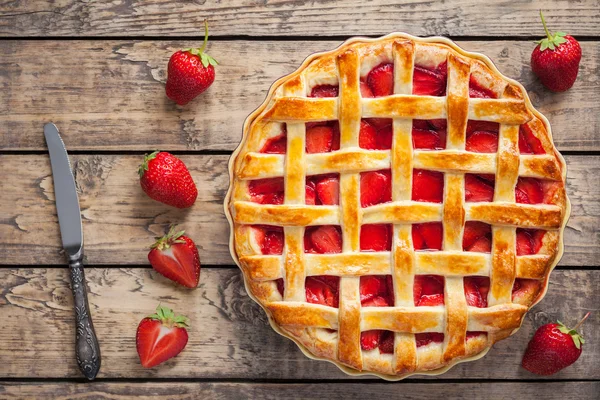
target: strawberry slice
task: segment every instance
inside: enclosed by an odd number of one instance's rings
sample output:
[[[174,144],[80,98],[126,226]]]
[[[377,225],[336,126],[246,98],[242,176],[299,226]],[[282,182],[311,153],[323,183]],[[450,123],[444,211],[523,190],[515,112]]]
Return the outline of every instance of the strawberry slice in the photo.
[[[545,151],[542,145],[540,140],[534,135],[530,127],[526,124],[520,126],[519,131],[519,150],[521,154],[545,154]]]
[[[447,130],[447,119],[436,119],[432,120],[428,120],[427,122],[431,127],[432,128],[437,131],[443,130]]]
[[[192,239],[184,235],[185,231],[178,231],[176,226],[172,225],[166,235],[157,239],[155,243],[151,246],[151,250],[148,255],[148,259],[154,270],[171,280],[189,288],[196,288],[199,282],[201,265],[197,248]]]
[[[491,226],[485,223],[477,221],[467,221],[465,224],[465,228],[463,238],[463,251],[469,251],[473,247],[480,238],[487,238],[490,242],[491,246]]]
[[[263,254],[271,254],[278,255],[282,254],[283,250],[284,242],[284,236],[282,230],[270,230],[265,233],[264,241],[262,245],[261,250]]]
[[[442,250],[443,232],[443,223],[435,222],[428,223],[416,224],[412,225],[412,233],[413,245],[415,250]]]
[[[413,169],[412,201],[418,201],[440,203],[442,202],[444,185],[444,176],[441,172],[425,170]]]
[[[492,244],[491,239],[487,237],[479,237],[475,242],[469,249],[468,251],[473,252],[478,252],[489,253],[491,252]]]
[[[360,281],[360,296],[361,304],[364,305],[364,303],[373,299],[379,294],[384,292],[386,289],[386,285],[380,276],[370,275],[365,276],[361,276]]]
[[[332,149],[332,145],[334,132],[332,127],[327,125],[318,125],[307,129],[306,134],[306,151],[308,154],[330,152]]]
[[[380,353],[389,354],[393,354],[394,350],[394,339],[395,337],[394,332],[390,331],[382,331],[379,348],[380,349]]]
[[[442,343],[444,340],[444,334],[435,332],[433,333],[421,333],[415,334],[416,345],[417,347],[421,347],[427,345],[431,343]]]
[[[393,125],[387,125],[377,131],[376,149],[381,150],[387,150],[391,149],[393,140]]]
[[[433,150],[438,149],[442,149],[439,135],[436,131],[415,129],[413,127],[412,134],[413,149],[429,149]]]
[[[361,173],[360,187],[361,201],[361,207],[366,207],[385,202],[391,201],[391,176],[390,171],[372,171],[370,172]]]
[[[167,307],[159,305],[156,309],[156,313],[145,318],[139,323],[136,334],[136,348],[141,363],[144,368],[151,368],[164,362],[176,356],[186,347],[188,340],[188,334],[186,328],[188,324],[187,318],[182,316],[176,316],[173,311]]]
[[[341,233],[338,227],[330,225],[321,226],[310,232],[310,239],[314,248],[317,252],[322,254],[327,253],[340,253],[342,249],[342,238]]]
[[[254,180],[250,182],[249,187],[250,194],[254,196],[262,194],[266,194],[280,192],[284,192],[284,182],[283,178],[268,178],[266,179],[262,179]]]
[[[375,97],[369,86],[365,81],[361,80],[360,83],[360,92],[362,97],[365,98],[371,98]]]
[[[467,137],[466,144],[466,150],[468,151],[480,153],[496,153],[498,148],[498,135],[487,131],[476,131]]]
[[[436,275],[415,275],[413,294],[415,306],[435,306],[444,304],[444,278]]]
[[[467,136],[471,135],[474,131],[485,131],[498,134],[499,132],[499,123],[492,122],[486,121],[472,120],[468,120],[466,130]]]
[[[387,251],[391,250],[391,240],[392,234],[391,229],[391,225],[387,224],[368,224],[362,226],[360,232],[360,247],[361,251]]]
[[[465,174],[465,202],[489,202],[493,201],[494,191],[494,184],[485,179],[481,179],[478,175],[469,174]]]
[[[537,254],[540,250],[543,244],[543,238],[546,232],[543,230],[528,230],[531,236],[532,240],[532,244],[533,254]]]
[[[362,305],[362,306],[367,307],[385,307],[390,306],[390,303],[386,297],[376,296],[369,300],[365,301]]]
[[[539,289],[541,282],[536,280],[530,279],[517,278],[514,283],[512,291],[512,301],[516,297],[524,294],[530,292],[535,292],[539,291]]]
[[[310,205],[316,205],[317,203],[317,197],[315,189],[316,186],[313,180],[307,180],[305,187],[305,204]]]
[[[377,130],[377,131],[382,130],[382,129],[392,125],[393,121],[392,119],[386,118],[367,118],[363,120],[367,122]]]
[[[413,77],[413,94],[418,95],[443,96],[446,94],[446,83],[447,71],[446,64],[445,62],[435,70],[431,70],[420,66],[415,65]]]
[[[532,240],[531,236],[527,230],[521,229],[517,229],[516,236],[516,246],[517,256],[526,255],[530,255],[534,254]]]
[[[376,129],[365,120],[362,120],[360,125],[359,138],[359,147],[370,150],[377,149],[377,133]]]
[[[261,153],[280,154],[285,154],[287,147],[287,138],[286,134],[282,134],[278,136],[270,139],[269,139],[264,146],[261,151]]]
[[[339,177],[326,177],[318,181],[317,180],[316,189],[317,197],[321,204],[326,205],[339,205]]]
[[[471,76],[469,84],[469,98],[497,98],[496,94],[492,91],[488,89],[483,87]]]
[[[483,277],[474,276],[470,277],[464,277],[464,291],[466,299],[467,304],[474,307],[483,308],[487,307],[487,296],[489,291],[490,281],[488,277]]]
[[[534,178],[519,177],[515,190],[515,197],[517,203],[529,204],[539,204],[543,202],[543,191],[542,186],[539,180]]]
[[[321,98],[334,97],[338,97],[339,88],[338,86],[330,85],[320,85],[313,87],[311,93],[309,97]]]
[[[393,79],[393,64],[389,63],[384,63],[372,69],[369,73],[367,77],[367,83],[373,94],[373,97],[378,97],[391,95],[393,92],[393,88],[394,84]]]
[[[322,279],[325,277],[317,276],[308,276],[305,282],[306,300],[308,303],[325,305],[328,306],[338,308],[339,304],[339,277],[326,277],[331,279]]]
[[[381,330],[372,330],[368,331],[365,331],[361,333],[360,341],[362,350],[372,350],[379,347],[381,335],[383,331]]]

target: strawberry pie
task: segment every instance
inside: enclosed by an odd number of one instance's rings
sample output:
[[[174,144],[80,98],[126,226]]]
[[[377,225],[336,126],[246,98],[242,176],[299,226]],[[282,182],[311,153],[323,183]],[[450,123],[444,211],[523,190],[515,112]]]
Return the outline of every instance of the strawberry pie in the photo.
[[[387,379],[400,379],[415,373],[442,373],[456,363],[480,358],[494,343],[518,331],[525,313],[545,295],[549,275],[562,253],[562,235],[570,207],[565,192],[565,162],[554,146],[548,121],[533,108],[522,85],[501,75],[487,57],[465,51],[443,38],[420,39],[401,33],[375,39],[351,39],[334,51],[310,56],[296,72],[275,82],[265,102],[245,120],[243,140],[230,161],[231,185],[224,205],[232,228],[231,251],[244,276],[247,291],[265,310],[275,331],[295,341],[309,357],[329,360],[348,373],[372,373]]]

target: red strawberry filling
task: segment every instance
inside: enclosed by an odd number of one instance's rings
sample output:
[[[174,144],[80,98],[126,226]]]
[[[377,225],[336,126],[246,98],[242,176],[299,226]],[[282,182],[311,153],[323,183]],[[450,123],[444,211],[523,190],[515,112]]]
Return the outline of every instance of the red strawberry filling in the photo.
[[[487,174],[483,175],[465,174],[465,202],[489,202],[493,201],[495,181],[495,176]]]
[[[362,276],[360,279],[360,294],[361,306],[366,307],[385,307],[394,305],[393,284],[391,275],[383,276]],[[361,348],[364,350],[371,350],[379,347],[381,353],[393,352],[393,333],[388,331],[377,330],[366,331],[361,333]]]
[[[496,94],[492,91],[488,89],[483,87],[471,76],[469,83],[469,97],[474,98],[497,98]]]
[[[413,94],[417,95],[446,96],[447,67],[447,63],[445,61],[435,69],[430,69],[415,65],[413,75]]]
[[[323,226],[307,227],[304,236],[304,253],[318,253],[322,254],[327,253],[341,253],[342,249],[342,237],[340,228],[337,226],[325,225]]]
[[[436,306],[444,304],[444,279],[442,276],[432,275],[415,275],[413,294],[415,306]]]
[[[306,296],[306,302],[314,304],[319,304],[337,308],[339,307],[339,277],[331,276],[312,276],[306,278],[305,284]]]
[[[278,136],[268,139],[264,146],[260,151],[261,153],[280,154],[285,154],[287,147],[287,132],[286,125],[284,124],[281,132]]]
[[[334,85],[319,85],[312,88],[311,92],[309,97],[323,98],[332,97],[338,97],[339,87],[340,86]]]
[[[481,331],[474,331],[470,332],[467,332],[466,335],[466,339],[467,341],[473,338],[478,337],[482,335],[485,335],[487,338],[487,332]]]
[[[412,225],[412,234],[413,246],[415,250],[442,250],[443,230],[443,226],[441,222],[432,222],[428,223],[416,224]]]
[[[393,77],[393,64],[389,63],[382,63],[370,71],[366,79],[366,83],[371,92],[372,96],[364,96],[369,92],[362,93],[362,87],[361,90],[362,97],[378,97],[392,95],[394,86]]]
[[[542,145],[540,140],[534,135],[530,127],[526,124],[520,126],[519,131],[519,150],[521,154],[545,154],[545,151]]]
[[[265,179],[254,180],[249,183],[249,190],[252,201],[262,204],[283,204],[284,198],[284,182],[283,178],[269,178]]]
[[[518,296],[524,295],[529,292],[537,293],[540,288],[541,282],[536,280],[530,279],[525,279],[517,278],[514,283],[512,291],[512,300],[514,301],[515,297],[520,297]]]
[[[476,221],[467,221],[465,224],[465,229],[463,237],[463,251],[491,253],[492,244],[492,235],[491,226],[482,222]]]
[[[331,152],[335,150],[339,150],[340,142],[340,138],[339,125],[337,121],[329,121],[331,122],[319,123],[306,123],[306,144],[305,148],[307,154]]]
[[[413,120],[412,136],[413,148],[416,149],[421,149],[440,150],[446,148],[447,120],[443,119],[439,119],[435,120]]]
[[[339,175],[335,174],[311,176],[306,178],[306,205],[335,205],[339,204]]]
[[[368,224],[362,226],[360,232],[360,247],[361,251],[391,251],[392,233],[392,225],[388,224]]]
[[[473,276],[469,277],[464,277],[464,291],[466,299],[467,305],[480,308],[485,308],[488,306],[487,299],[490,283],[489,277]]]
[[[279,255],[283,253],[284,238],[283,229],[282,227],[265,225],[256,225],[252,227],[258,244],[260,245],[261,253],[265,255]]]
[[[517,203],[530,204],[539,204],[543,202],[544,198],[544,194],[542,184],[540,180],[533,178],[519,177],[517,183],[515,190],[515,198]]]
[[[543,239],[545,232],[544,230],[526,229],[518,228],[516,232],[516,246],[517,256],[537,254],[541,248]]]
[[[393,127],[391,119],[363,119],[361,122],[359,136],[359,147],[371,150],[387,150],[391,149],[393,137]]]
[[[467,124],[466,133],[466,142],[465,147],[467,151],[482,153],[493,153],[497,152],[498,146],[499,124],[497,123],[485,121],[469,120]]]
[[[444,184],[444,176],[441,172],[425,170],[413,169],[412,201],[416,201],[442,203]]]
[[[431,343],[439,343],[443,342],[444,338],[444,334],[442,333],[432,332],[434,333],[421,333],[415,334],[415,338],[417,347],[419,347],[427,345]]]
[[[361,173],[360,184],[360,199],[362,208],[391,201],[391,170],[383,170],[381,171],[373,171]]]

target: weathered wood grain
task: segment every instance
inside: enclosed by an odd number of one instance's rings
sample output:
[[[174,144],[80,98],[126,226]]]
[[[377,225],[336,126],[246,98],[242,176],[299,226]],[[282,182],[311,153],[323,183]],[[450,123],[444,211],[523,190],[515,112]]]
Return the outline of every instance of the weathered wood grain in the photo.
[[[532,35],[539,36],[543,33],[538,14],[539,9],[547,10],[550,26],[577,35],[597,35],[599,9],[597,0],[584,0],[575,2],[542,0],[534,3],[525,0],[480,2],[473,0],[435,2],[409,1],[367,2],[358,0],[344,1],[266,1],[262,2],[238,0],[221,2],[199,1],[177,2],[165,0],[147,2],[142,0],[107,2],[83,2],[72,0],[62,0],[50,2],[15,1],[3,4],[0,10],[0,36],[119,36],[128,35],[145,36],[200,35],[202,31],[202,19],[209,18],[214,35],[235,35],[268,36],[297,35],[306,36],[380,34],[400,29],[418,35],[473,35],[477,36]]]
[[[197,243],[203,264],[233,264],[228,250],[229,228],[224,215],[222,203],[229,181],[227,171],[228,156],[198,155],[180,156],[187,165],[199,189],[199,194],[196,204],[188,210],[178,210],[153,201],[141,190],[136,171],[143,156],[127,155],[74,155],[72,159],[77,183],[80,193],[86,255],[88,264],[147,264],[148,247],[169,223],[179,223]],[[0,264],[64,264],[58,222],[56,217],[52,179],[48,157],[43,155],[0,155],[0,168],[5,179],[0,182]],[[560,265],[600,265],[600,234],[598,230],[600,223],[600,189],[596,183],[600,172],[600,156],[568,156],[568,190],[573,206],[565,237],[566,251]]]
[[[164,89],[168,59],[175,49],[193,46],[194,42],[136,41],[35,41],[0,41],[0,150],[45,150],[41,126],[50,120],[58,124],[69,150],[148,150],[158,148],[165,150],[232,150],[239,143],[243,121],[248,114],[262,103],[270,85],[278,78],[295,70],[307,56],[314,52],[332,49],[340,45],[340,41],[237,41],[215,42],[210,45],[210,53],[220,62],[215,83],[204,95],[184,107],[177,106],[165,96]],[[554,94],[543,88],[530,71],[529,60],[534,43],[509,41],[473,42],[458,42],[467,50],[483,52],[496,62],[503,73],[522,82],[528,90],[534,103],[552,122],[556,146],[562,150],[600,150],[600,121],[597,117],[600,111],[600,42],[582,42],[583,58],[578,79],[573,88],[564,93]]]
[[[454,383],[419,383],[407,382],[390,384],[380,383],[365,385],[357,383],[295,383],[287,384],[202,382],[202,383],[179,382],[175,383],[159,382],[134,383],[118,382],[96,382],[84,384],[66,383],[26,383],[0,382],[0,394],[7,399],[37,398],[50,399],[105,399],[118,400],[143,398],[168,400],[205,398],[212,399],[317,399],[317,400],[338,398],[364,400],[366,392],[373,398],[395,398],[401,393],[403,399],[411,400],[420,399],[482,399],[511,400],[517,398],[536,398],[565,400],[569,399],[578,400],[597,399],[597,395],[600,390],[600,382],[558,382],[538,383],[534,382]]]
[[[246,294],[238,268],[208,269],[202,270],[200,288],[189,290],[177,287],[150,269],[87,268],[88,293],[95,327],[100,341],[103,360],[99,378],[194,378],[217,379],[343,379],[348,378],[330,363],[313,361],[305,357],[292,342],[276,334],[268,325],[264,312]],[[74,355],[74,316],[66,268],[20,268],[16,269],[0,269],[0,306],[4,320],[0,327],[0,361],[0,373],[0,377],[31,378],[39,377],[70,378],[79,377]],[[586,341],[582,357],[573,365],[550,378],[555,380],[570,379],[600,379],[597,361],[600,356],[600,330],[595,328],[600,323],[598,282],[600,271],[556,270],[551,276],[549,291],[544,300],[529,313],[521,330],[513,337],[498,343],[482,360],[456,366],[442,377],[449,379],[534,379],[538,378],[519,367],[523,352],[535,328],[556,317],[568,324],[574,322],[587,311],[595,311],[583,329]],[[190,340],[184,352],[161,367],[147,370],[140,367],[135,348],[135,333],[138,322],[153,311],[159,302],[190,318]]]

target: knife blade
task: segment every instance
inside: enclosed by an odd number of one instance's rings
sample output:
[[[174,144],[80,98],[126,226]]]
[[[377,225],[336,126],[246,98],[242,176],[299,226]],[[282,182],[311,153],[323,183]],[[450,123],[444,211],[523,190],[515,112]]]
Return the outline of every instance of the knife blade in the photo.
[[[76,317],[76,357],[78,365],[85,377],[92,381],[96,376],[101,366],[100,349],[94,329],[88,303],[83,264],[83,236],[81,215],[75,181],[66,149],[56,126],[48,122],[44,127],[44,134],[48,148],[50,157],[57,211],[62,242],[68,260]]]

